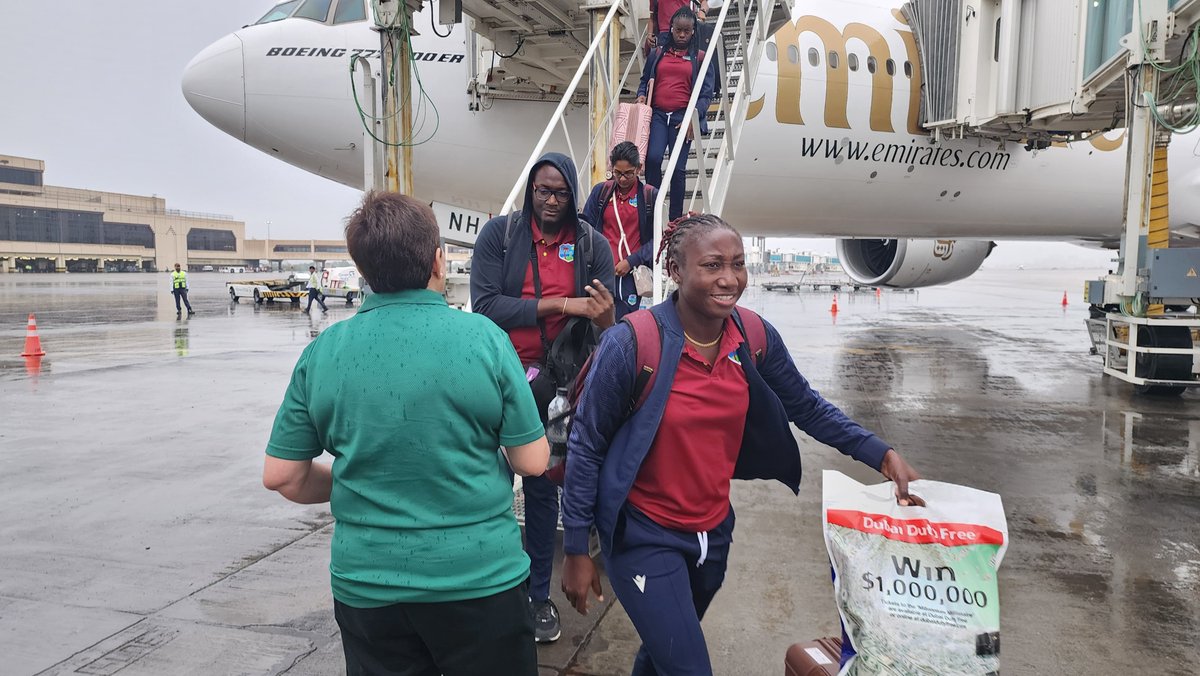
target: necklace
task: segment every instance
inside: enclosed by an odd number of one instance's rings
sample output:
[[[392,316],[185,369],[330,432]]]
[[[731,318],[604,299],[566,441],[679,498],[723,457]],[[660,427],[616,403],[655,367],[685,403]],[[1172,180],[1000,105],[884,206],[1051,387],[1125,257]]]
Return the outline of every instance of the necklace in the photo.
[[[702,348],[709,348],[717,345],[723,336],[723,330],[718,336],[718,337],[712,341],[707,343],[701,342],[692,337],[685,332],[684,333],[685,338],[696,346]]]

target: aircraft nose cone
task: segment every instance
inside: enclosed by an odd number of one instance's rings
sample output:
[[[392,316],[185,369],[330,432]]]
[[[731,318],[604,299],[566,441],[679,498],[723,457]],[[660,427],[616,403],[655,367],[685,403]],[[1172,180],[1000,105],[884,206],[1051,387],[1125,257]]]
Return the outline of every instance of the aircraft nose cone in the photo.
[[[198,114],[211,124],[240,140],[245,141],[245,94],[242,40],[233,33],[222,38],[197,54],[185,68],[182,79],[182,90],[187,101]]]

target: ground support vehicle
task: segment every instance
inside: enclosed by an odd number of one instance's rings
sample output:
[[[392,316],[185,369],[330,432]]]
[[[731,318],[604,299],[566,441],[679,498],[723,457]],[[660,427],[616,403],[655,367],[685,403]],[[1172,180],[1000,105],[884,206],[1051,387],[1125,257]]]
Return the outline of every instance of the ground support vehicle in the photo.
[[[303,288],[304,280],[297,280],[294,275],[286,279],[262,280],[245,280],[231,281],[226,283],[231,302],[238,302],[243,298],[252,298],[255,303],[272,302],[285,299],[298,306],[303,298],[307,297],[307,291]]]

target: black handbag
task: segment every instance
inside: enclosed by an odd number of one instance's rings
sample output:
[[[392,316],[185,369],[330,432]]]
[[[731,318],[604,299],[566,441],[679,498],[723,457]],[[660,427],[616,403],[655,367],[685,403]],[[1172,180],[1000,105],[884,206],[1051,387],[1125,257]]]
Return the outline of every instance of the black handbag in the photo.
[[[591,320],[585,317],[571,317],[552,343],[548,340],[543,319],[537,320],[544,355],[535,366],[538,370],[529,382],[543,425],[547,424],[547,410],[558,388],[570,389],[587,359],[599,344],[599,332]],[[531,242],[530,259],[531,263],[535,298],[540,299],[543,294],[535,245]]]

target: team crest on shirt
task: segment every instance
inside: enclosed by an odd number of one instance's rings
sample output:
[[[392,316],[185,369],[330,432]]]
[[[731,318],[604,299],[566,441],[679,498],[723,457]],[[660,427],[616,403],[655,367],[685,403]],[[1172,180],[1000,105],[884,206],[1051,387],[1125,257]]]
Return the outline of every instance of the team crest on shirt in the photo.
[[[575,257],[575,244],[571,243],[572,244],[563,244],[559,246],[558,257],[562,260],[569,263],[573,262]]]
[[[730,352],[728,356],[729,360],[740,366],[742,362],[741,362],[736,349]]]
[[[629,205],[636,208],[638,205],[638,199],[636,190],[629,199],[628,202]]]

